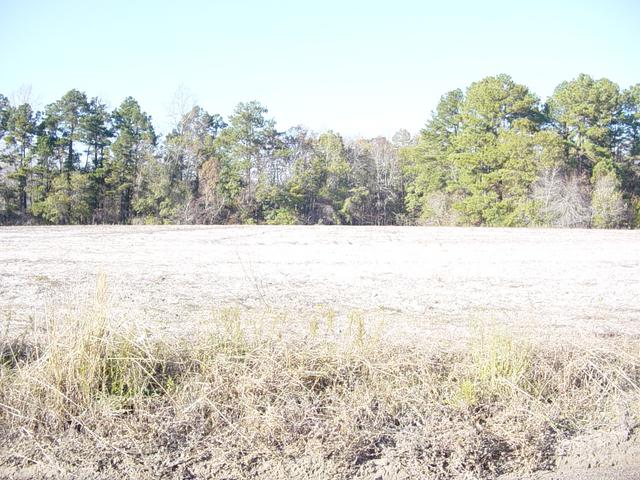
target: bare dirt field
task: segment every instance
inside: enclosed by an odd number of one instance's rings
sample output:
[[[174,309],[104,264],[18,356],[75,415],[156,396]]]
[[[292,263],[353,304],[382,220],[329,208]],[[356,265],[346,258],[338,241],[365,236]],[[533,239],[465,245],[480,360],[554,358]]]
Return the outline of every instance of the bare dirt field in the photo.
[[[47,328],[44,343],[36,348],[3,336],[1,365],[0,432],[0,477],[46,479],[54,466],[60,478],[82,478],[82,468],[99,478],[371,478],[390,479],[427,478],[412,471],[430,471],[433,478],[452,478],[453,473],[467,472],[462,478],[496,478],[500,473],[520,472],[506,478],[639,478],[640,441],[638,342],[640,338],[640,231],[624,231],[384,227],[148,226],[122,227],[0,227],[0,319],[4,332],[32,325],[46,327],[49,318],[92,304],[95,320],[103,309],[117,326],[136,325],[134,338],[111,334],[99,324],[96,331],[74,321],[58,337],[56,327]],[[258,317],[287,319],[279,325],[287,335],[304,334],[291,350],[286,342],[242,343],[240,350],[220,350],[203,335],[209,322],[215,329],[226,308],[243,321]],[[367,330],[379,326],[386,342],[357,343],[355,352],[315,342],[313,318],[336,319],[337,338],[356,316]],[[132,397],[136,383],[113,383],[113,371],[144,379],[151,374],[159,392]],[[486,343],[477,331],[487,328],[526,342]],[[145,336],[138,338],[139,326],[157,336],[168,358],[161,361]],[[178,386],[162,376],[178,364],[185,372]],[[108,372],[85,389],[87,372]],[[185,338],[185,352],[164,341]],[[234,345],[233,331],[221,345]],[[433,346],[437,354],[430,356],[421,350]],[[526,351],[532,343],[544,344],[538,350]],[[361,432],[366,420],[372,433]],[[119,371],[112,362],[127,362]]]
[[[384,227],[268,227],[264,226],[168,227],[37,227],[0,229],[0,309],[18,325],[47,306],[82,298],[94,288],[96,275],[106,273],[116,307],[126,317],[157,321],[157,328],[184,328],[193,320],[206,318],[214,309],[233,306],[246,313],[267,309],[303,317],[314,310],[330,308],[340,316],[355,311],[370,318],[383,318],[395,341],[464,337],[472,322],[484,322],[508,329],[511,333],[556,339],[561,332],[599,335],[640,334],[640,231],[623,231]]]

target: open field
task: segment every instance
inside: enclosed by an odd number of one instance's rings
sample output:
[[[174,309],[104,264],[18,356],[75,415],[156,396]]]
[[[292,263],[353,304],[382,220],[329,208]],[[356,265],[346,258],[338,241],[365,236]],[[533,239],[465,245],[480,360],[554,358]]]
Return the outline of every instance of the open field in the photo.
[[[559,332],[640,334],[640,231],[358,227],[62,227],[2,228],[0,234],[0,308],[21,320],[47,304],[60,307],[62,303],[91,291],[98,273],[105,273],[117,299],[116,307],[129,316],[155,320],[160,326],[184,328],[187,322],[205,316],[214,308],[236,306],[244,312],[267,309],[299,313],[328,307],[343,315],[352,311],[392,319],[387,323],[397,339],[463,335],[471,320],[506,326],[513,332],[555,336]]]
[[[640,441],[640,234],[629,231],[296,227],[37,227],[0,229],[0,310],[3,328],[0,346],[0,478],[253,478],[274,479],[545,478],[639,478]]]

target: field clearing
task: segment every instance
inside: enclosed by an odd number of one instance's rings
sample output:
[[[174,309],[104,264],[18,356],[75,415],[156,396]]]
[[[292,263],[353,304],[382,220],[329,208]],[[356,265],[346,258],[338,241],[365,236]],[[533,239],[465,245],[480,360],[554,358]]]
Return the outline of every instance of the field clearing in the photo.
[[[411,478],[519,479],[638,478],[640,446],[640,235],[631,231],[362,227],[33,227],[0,229],[0,317],[3,321],[0,354],[0,478],[74,478],[256,478],[273,479],[342,478],[404,480]]]
[[[331,309],[341,317],[356,311],[368,318],[385,319],[386,332],[397,341],[465,337],[471,322],[489,323],[507,329],[512,333],[554,339],[559,332],[606,335],[640,334],[640,231],[386,227],[146,226],[88,226],[0,228],[0,309],[18,325],[45,309],[80,302],[93,291],[97,274],[107,274],[115,312],[127,318],[155,322],[154,328],[180,330],[220,309],[232,306],[249,315],[267,310],[303,318],[313,312]]]

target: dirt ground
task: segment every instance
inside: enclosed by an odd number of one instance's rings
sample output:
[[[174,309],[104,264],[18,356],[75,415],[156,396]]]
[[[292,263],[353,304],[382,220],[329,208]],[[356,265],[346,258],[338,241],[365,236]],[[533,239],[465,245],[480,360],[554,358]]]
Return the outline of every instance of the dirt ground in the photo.
[[[396,340],[464,336],[472,322],[488,322],[514,332],[554,338],[561,332],[640,335],[640,232],[627,231],[433,228],[391,227],[267,227],[263,226],[173,227],[45,227],[0,229],[0,308],[18,324],[46,309],[81,300],[94,288],[96,275],[106,273],[115,305],[127,317],[156,321],[159,328],[179,328],[191,321],[206,318],[212,310],[234,306],[246,312],[272,310],[303,316],[311,311],[331,308],[340,315],[355,311],[370,317],[383,318]]]
[[[332,309],[340,319],[356,312],[367,319],[384,321],[386,337],[395,342],[458,341],[467,337],[479,323],[544,342],[576,342],[598,336],[640,336],[640,231],[556,230],[388,227],[138,226],[134,227],[95,226],[87,227],[0,227],[0,321],[11,329],[42,320],[47,314],[84,304],[93,293],[98,275],[107,275],[113,315],[123,322],[143,322],[159,334],[184,331],[229,306],[249,317],[258,313],[286,314],[304,329],[308,317]],[[572,440],[558,463],[558,471],[530,478],[638,478],[640,452],[637,434],[619,441],[617,432],[596,434]],[[382,473],[374,478],[400,478]]]
[[[46,309],[82,302],[93,289],[98,273],[106,273],[115,307],[124,318],[151,320],[161,329],[183,328],[190,322],[208,317],[213,310],[233,306],[246,313],[265,310],[285,312],[298,317],[330,308],[340,316],[355,311],[369,318],[385,318],[385,328],[396,341],[465,337],[474,322],[489,323],[512,332],[552,340],[574,333],[603,335],[640,334],[640,231],[386,227],[148,226],[85,226],[77,227],[0,227],[0,312],[16,326]]]

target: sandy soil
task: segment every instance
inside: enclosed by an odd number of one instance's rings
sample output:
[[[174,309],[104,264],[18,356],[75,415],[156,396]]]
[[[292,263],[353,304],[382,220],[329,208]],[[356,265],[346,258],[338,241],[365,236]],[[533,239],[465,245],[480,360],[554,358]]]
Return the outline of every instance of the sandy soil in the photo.
[[[386,318],[395,339],[454,338],[464,336],[473,322],[489,322],[513,331],[556,339],[559,333],[640,334],[640,231],[553,230],[387,227],[267,227],[263,226],[169,227],[9,227],[0,228],[0,311],[18,323],[50,306],[82,298],[94,288],[97,273],[106,273],[115,302],[123,315],[153,321],[167,328],[177,328],[209,315],[213,309],[234,305],[246,312],[268,309],[302,314],[329,307],[340,314],[357,311],[370,317]]]

